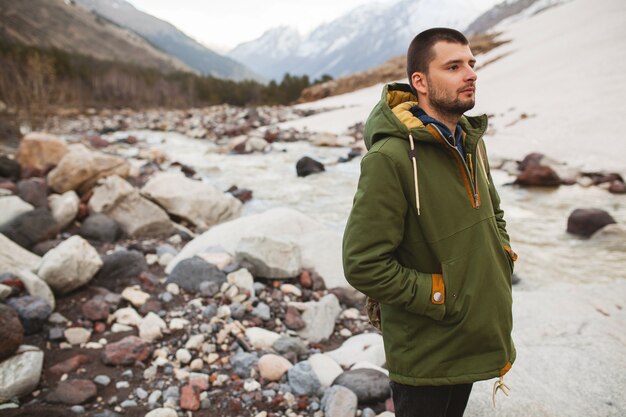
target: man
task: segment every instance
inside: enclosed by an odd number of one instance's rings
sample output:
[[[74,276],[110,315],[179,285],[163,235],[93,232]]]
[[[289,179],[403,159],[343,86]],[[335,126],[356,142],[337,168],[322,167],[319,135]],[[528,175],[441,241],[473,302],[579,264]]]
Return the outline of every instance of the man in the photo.
[[[380,309],[380,320],[393,399],[397,417],[463,416],[473,382],[498,377],[493,395],[499,387],[506,393],[502,378],[514,362],[516,353],[511,337],[512,323],[511,277],[516,256],[511,249],[499,198],[492,180],[482,137],[487,127],[487,116],[467,117],[462,114],[474,106],[476,84],[475,61],[466,38],[457,30],[436,28],[419,33],[411,43],[407,55],[407,73],[411,85],[393,84],[385,86],[381,101],[375,106],[366,123],[364,135],[368,152],[362,159],[359,184],[344,235],[343,256],[345,275],[350,284],[376,302]]]

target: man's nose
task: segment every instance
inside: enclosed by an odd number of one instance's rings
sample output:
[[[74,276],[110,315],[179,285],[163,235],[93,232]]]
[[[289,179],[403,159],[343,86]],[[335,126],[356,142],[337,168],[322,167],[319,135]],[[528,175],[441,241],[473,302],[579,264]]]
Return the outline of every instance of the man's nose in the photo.
[[[477,77],[477,75],[473,68],[469,66],[468,65],[465,77],[465,81],[476,81]]]

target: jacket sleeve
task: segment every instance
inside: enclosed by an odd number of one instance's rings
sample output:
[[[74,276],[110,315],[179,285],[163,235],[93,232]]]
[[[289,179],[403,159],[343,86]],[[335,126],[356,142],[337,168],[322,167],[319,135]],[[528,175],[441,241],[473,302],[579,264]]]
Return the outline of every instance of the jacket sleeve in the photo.
[[[430,302],[431,294],[431,274],[422,273],[403,266],[394,258],[394,252],[403,240],[404,220],[408,207],[395,162],[385,154],[377,152],[370,152],[361,161],[361,173],[351,213],[348,220],[343,240],[343,262],[345,277],[352,286],[366,295],[384,304],[402,307],[407,311],[418,314],[424,314]]]

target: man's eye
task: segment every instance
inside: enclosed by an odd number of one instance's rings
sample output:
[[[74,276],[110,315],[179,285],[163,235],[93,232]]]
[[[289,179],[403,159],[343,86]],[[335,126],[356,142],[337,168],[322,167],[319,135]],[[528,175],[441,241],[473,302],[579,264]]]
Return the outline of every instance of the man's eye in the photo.
[[[451,66],[447,69],[451,70],[455,70],[459,67],[456,65],[452,65],[454,66]]]

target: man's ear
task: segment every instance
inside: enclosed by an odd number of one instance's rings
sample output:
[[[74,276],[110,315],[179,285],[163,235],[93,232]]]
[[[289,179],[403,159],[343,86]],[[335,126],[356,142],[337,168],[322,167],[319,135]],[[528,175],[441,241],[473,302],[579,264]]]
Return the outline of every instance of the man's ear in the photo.
[[[414,72],[411,77],[411,82],[413,87],[417,93],[425,95],[427,92],[427,83],[425,74],[424,74],[420,72]]]

